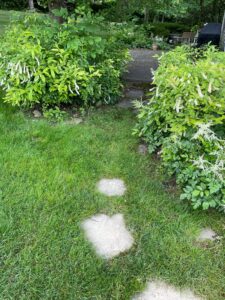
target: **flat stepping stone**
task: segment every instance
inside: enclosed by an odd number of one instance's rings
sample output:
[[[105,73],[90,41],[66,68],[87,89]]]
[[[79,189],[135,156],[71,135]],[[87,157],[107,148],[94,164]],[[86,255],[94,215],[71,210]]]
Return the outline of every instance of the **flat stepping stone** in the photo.
[[[146,290],[142,293],[134,297],[133,300],[200,300],[202,299],[196,296],[189,290],[188,289],[184,290],[180,290],[175,288],[176,287],[171,286],[166,283],[159,281],[153,281],[148,284],[148,285]]]
[[[65,120],[65,124],[70,125],[78,125],[83,122],[83,119],[75,117],[74,117],[70,119],[66,121]]]
[[[118,107],[123,108],[134,108],[134,102],[135,100],[139,100],[140,102],[144,96],[144,91],[140,89],[130,88],[126,90],[125,91],[124,97],[117,105]]]
[[[144,49],[134,49],[129,51],[133,59],[128,65],[127,72],[123,74],[123,77],[124,81],[129,82],[134,82],[151,83],[153,78],[153,75],[151,69],[155,70],[158,66],[158,59],[154,56],[157,54],[161,55],[162,51],[155,51]]]
[[[148,153],[148,149],[147,145],[143,144],[140,144],[138,147],[138,153],[142,155],[146,155]]]
[[[98,182],[97,187],[99,192],[105,195],[110,197],[115,196],[122,196],[124,195],[126,191],[126,187],[123,181],[123,180],[118,179],[114,178],[116,179],[103,179]]]
[[[198,237],[197,236],[197,241],[200,242],[209,241],[213,241],[217,240],[218,236],[217,233],[210,228],[206,228],[202,229]]]
[[[133,108],[134,107],[133,100],[123,99],[125,100],[120,101],[117,105],[117,107],[124,108],[128,108],[126,109],[130,108]]]
[[[38,110],[34,110],[33,113],[34,118],[41,118],[42,117],[42,113]]]
[[[144,91],[139,89],[137,89],[131,88],[133,89],[128,89],[125,93],[125,97],[130,99],[132,100],[139,99],[140,101],[140,98],[144,97]]]
[[[132,247],[134,240],[131,234],[126,228],[123,215],[121,214],[116,214],[111,217],[103,214],[99,214],[94,216],[89,219],[85,220],[82,224],[82,228],[84,229],[87,239],[91,242],[95,249],[98,255],[105,259],[110,259],[118,255],[123,252],[128,251]]]

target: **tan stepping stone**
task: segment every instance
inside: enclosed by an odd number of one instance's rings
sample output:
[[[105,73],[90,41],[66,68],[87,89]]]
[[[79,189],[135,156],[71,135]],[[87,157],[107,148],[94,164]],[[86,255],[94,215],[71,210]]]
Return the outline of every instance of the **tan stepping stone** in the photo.
[[[147,145],[143,144],[141,144],[138,146],[138,150],[139,154],[144,155],[146,155],[148,153],[148,149]]]
[[[99,181],[97,185],[98,191],[103,194],[110,197],[115,196],[122,196],[124,195],[126,191],[126,187],[123,181],[124,180],[116,179],[103,179]]]
[[[203,229],[202,229],[198,237],[197,236],[197,241],[201,242],[208,241],[213,241],[217,240],[218,236],[216,232],[215,232],[210,228],[205,228]]]
[[[38,110],[34,110],[33,112],[33,116],[36,118],[41,118],[42,117],[42,113]]]
[[[74,117],[70,119],[65,122],[66,124],[71,125],[78,125],[83,122],[83,119],[75,117]]]
[[[202,299],[196,296],[188,289],[184,290],[180,290],[166,283],[159,281],[153,281],[148,284],[148,285],[145,291],[142,293],[134,297],[132,300],[200,300]]]
[[[126,228],[123,215],[121,214],[116,214],[111,217],[103,214],[99,214],[92,217],[86,220],[82,224],[82,228],[84,229],[87,239],[91,242],[95,249],[98,255],[106,259],[110,259],[128,250],[132,247],[134,241],[132,236]]]

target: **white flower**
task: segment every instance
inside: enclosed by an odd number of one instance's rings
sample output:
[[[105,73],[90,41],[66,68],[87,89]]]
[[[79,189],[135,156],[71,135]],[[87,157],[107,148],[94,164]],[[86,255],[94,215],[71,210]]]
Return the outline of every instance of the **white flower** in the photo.
[[[200,98],[203,98],[204,96],[201,90],[201,89],[200,85],[197,85],[197,90]]]
[[[210,163],[206,160],[205,160],[203,155],[201,156],[199,156],[199,158],[193,161],[193,165],[194,165],[203,170],[205,170]]]
[[[74,93],[71,88],[70,83],[69,86],[69,90],[73,95]]]
[[[210,128],[212,125],[210,122],[208,123],[202,123],[197,126],[199,127],[197,132],[193,135],[192,139],[199,139],[197,138],[202,137],[209,141],[215,140],[219,140],[218,139],[215,134]]]
[[[183,107],[182,102],[180,96],[176,101],[174,108],[175,109],[178,114],[182,108],[183,110]]]
[[[79,90],[79,86],[77,84],[76,79],[74,82],[75,90],[78,95],[80,95]]]
[[[38,58],[35,56],[35,60],[37,61],[38,66],[40,66],[40,62]]]
[[[209,93],[212,93],[212,84],[214,80],[212,78],[209,83],[208,90]]]

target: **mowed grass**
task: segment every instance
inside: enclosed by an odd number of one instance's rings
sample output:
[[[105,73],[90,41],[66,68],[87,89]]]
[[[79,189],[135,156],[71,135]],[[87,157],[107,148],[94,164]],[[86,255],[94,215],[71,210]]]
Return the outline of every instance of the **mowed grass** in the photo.
[[[73,300],[96,299],[100,300],[117,299],[129,299],[144,288],[147,281],[158,278],[179,287],[189,287],[197,294],[213,300],[225,299],[225,261],[224,238],[224,215],[214,212],[194,212],[174,195],[163,188],[156,162],[149,157],[144,157],[137,153],[138,140],[130,134],[135,122],[134,115],[128,111],[111,108],[94,112],[81,125],[73,126],[64,124],[52,125],[43,120],[36,120],[26,117],[20,112],[1,104],[0,111],[0,266],[0,299],[69,299]],[[85,237],[80,225],[83,220],[97,213],[109,214],[123,213],[128,227],[135,239],[135,244],[130,251],[108,261],[99,258]],[[96,192],[96,182],[104,177],[109,178],[117,177],[124,180],[127,186],[127,192],[124,197],[108,198]],[[199,231],[206,226],[210,226],[223,237],[221,241],[202,247],[196,244],[195,239]]]
[[[9,11],[0,10],[0,35],[4,33],[5,27],[9,24],[10,20],[10,18],[11,12]]]

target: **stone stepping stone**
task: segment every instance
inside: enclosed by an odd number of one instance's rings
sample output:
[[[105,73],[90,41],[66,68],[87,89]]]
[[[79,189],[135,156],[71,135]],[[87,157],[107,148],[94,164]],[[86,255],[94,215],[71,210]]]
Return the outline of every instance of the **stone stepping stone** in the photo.
[[[124,180],[121,180],[116,178],[114,179],[103,179],[98,182],[97,187],[98,191],[103,194],[110,197],[115,196],[122,196],[124,195],[126,191],[126,187],[123,181]]]
[[[125,108],[127,109],[132,108],[134,107],[133,100],[125,99],[123,100],[117,104],[117,107],[121,108]]]
[[[210,228],[206,228],[202,229],[198,237],[197,236],[197,241],[199,242],[210,241],[214,241],[218,239],[218,237],[217,233]]]
[[[121,108],[125,108],[129,109],[130,108],[134,109],[134,101],[137,100],[141,100],[144,96],[144,91],[140,89],[130,88],[132,89],[129,89],[125,90],[124,98],[117,104],[117,107]]]
[[[86,220],[82,224],[82,228],[84,229],[87,239],[91,242],[95,249],[98,255],[105,259],[110,259],[118,255],[123,252],[128,251],[132,247],[134,240],[131,234],[126,228],[123,215],[121,214],[116,214],[111,217],[104,214],[100,214],[92,217]]]
[[[144,49],[131,49],[130,53],[133,59],[128,65],[127,68],[127,72],[124,73],[122,77],[125,82],[144,83],[148,83],[152,82],[153,77],[152,68],[153,70],[157,69],[158,65],[158,59],[154,56],[157,54],[161,55],[162,51],[155,51]]]
[[[146,155],[148,152],[148,148],[146,144],[140,144],[138,147],[138,153],[142,155]]]
[[[38,110],[34,110],[33,113],[34,118],[41,118],[42,117],[42,113]]]
[[[125,93],[125,97],[133,100],[137,99],[141,100],[140,99],[144,97],[144,91],[140,89],[136,89],[132,88],[131,89],[127,89]]]
[[[65,124],[70,125],[78,125],[83,122],[83,119],[76,117],[74,117],[70,119],[66,121],[65,120]]]
[[[163,282],[159,281],[153,281],[148,284],[148,285],[146,289],[143,293],[140,294],[135,296],[132,300],[200,300],[202,299],[198,297],[193,294],[189,289],[183,290],[176,289],[176,288]]]

